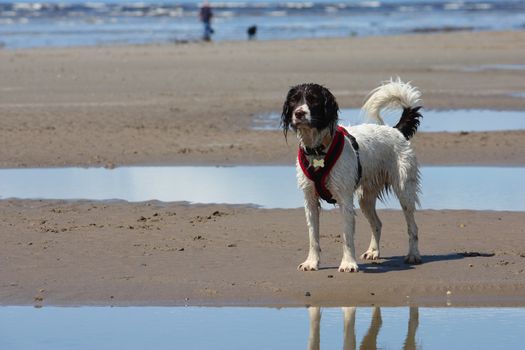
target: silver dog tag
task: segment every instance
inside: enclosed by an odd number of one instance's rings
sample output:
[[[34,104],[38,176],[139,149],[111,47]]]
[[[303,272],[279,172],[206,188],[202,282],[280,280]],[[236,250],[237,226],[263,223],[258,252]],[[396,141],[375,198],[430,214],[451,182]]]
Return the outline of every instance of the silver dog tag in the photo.
[[[318,168],[319,167],[323,168],[325,166],[324,161],[324,159],[313,159],[313,164],[314,168]]]

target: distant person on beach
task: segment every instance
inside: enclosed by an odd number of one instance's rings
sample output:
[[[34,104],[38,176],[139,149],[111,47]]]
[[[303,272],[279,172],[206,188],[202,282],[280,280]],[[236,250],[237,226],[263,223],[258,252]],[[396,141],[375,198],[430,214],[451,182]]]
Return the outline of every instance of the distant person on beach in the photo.
[[[209,41],[211,40],[211,36],[214,32],[213,28],[211,26],[211,20],[213,16],[213,13],[210,5],[208,1],[204,1],[200,9],[199,15],[202,22],[204,26],[203,40],[205,41]]]

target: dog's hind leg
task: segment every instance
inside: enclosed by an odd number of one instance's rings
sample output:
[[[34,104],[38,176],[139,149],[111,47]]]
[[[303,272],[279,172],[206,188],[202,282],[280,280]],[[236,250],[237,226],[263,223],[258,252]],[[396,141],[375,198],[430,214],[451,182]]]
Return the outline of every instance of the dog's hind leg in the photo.
[[[350,195],[338,200],[340,204],[340,209],[344,224],[343,231],[343,257],[339,269],[340,272],[358,272],[358,265],[356,261],[355,254],[354,238],[355,230],[355,213],[353,205],[353,196]]]
[[[318,196],[312,191],[305,191],[305,211],[309,237],[309,252],[306,260],[298,266],[298,270],[303,271],[313,271],[318,270],[320,257],[319,230],[319,216],[320,212]]]
[[[379,246],[381,234],[382,224],[377,214],[375,206],[376,206],[377,195],[369,193],[370,192],[365,192],[359,200],[359,204],[362,212],[367,219],[371,227],[372,233],[370,244],[368,250],[360,256],[361,259],[368,260],[377,260],[380,256],[380,248]]]
[[[419,264],[422,262],[420,254],[418,248],[418,228],[415,221],[414,216],[414,210],[402,204],[403,210],[407,224],[409,239],[409,250],[408,254],[405,258],[405,263],[410,264]]]
[[[417,197],[417,188],[418,186],[416,181],[408,181],[405,185],[403,190],[396,190],[396,194],[399,200],[406,220],[409,239],[409,248],[407,256],[405,258],[405,263],[410,264],[421,264],[421,259],[418,247],[418,228],[416,224],[414,216]]]

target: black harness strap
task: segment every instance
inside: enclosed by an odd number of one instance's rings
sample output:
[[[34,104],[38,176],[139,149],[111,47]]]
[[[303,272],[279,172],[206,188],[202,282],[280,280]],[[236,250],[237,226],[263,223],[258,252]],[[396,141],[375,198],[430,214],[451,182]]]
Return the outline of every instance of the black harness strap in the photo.
[[[362,166],[360,161],[359,146],[354,136],[348,133],[345,128],[345,134],[349,139],[356,155],[358,164],[358,176],[356,184],[356,188],[357,187],[359,183],[362,176]]]

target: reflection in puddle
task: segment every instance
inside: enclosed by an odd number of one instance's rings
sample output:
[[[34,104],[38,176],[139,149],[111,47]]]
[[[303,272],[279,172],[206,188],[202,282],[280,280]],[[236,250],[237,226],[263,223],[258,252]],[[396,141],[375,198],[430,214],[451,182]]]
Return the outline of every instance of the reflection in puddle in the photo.
[[[419,128],[420,131],[429,132],[491,131],[514,130],[521,130],[525,129],[525,111],[507,111],[485,110],[423,110],[423,119]],[[253,122],[254,129],[259,130],[272,130],[279,129],[280,114],[276,113],[270,113],[257,116]],[[360,109],[342,109],[340,112],[340,124],[345,125],[354,125],[364,123],[365,119]],[[387,125],[395,125],[399,120],[401,113],[400,111],[384,111],[382,115]]]
[[[13,349],[128,349],[300,349],[418,349],[497,349],[503,347],[513,349],[522,348],[523,335],[525,331],[525,308],[469,308],[367,307],[321,308],[274,308],[192,307],[92,307],[69,308],[47,307],[42,308],[22,307],[1,307],[0,312],[0,348]]]
[[[343,321],[343,350],[353,350],[357,349],[356,334],[356,307],[342,307]],[[374,307],[372,313],[370,324],[360,343],[359,349],[378,349],[378,338],[383,322],[380,307]],[[308,307],[309,315],[310,329],[308,341],[308,350],[319,350],[321,347],[320,335],[321,315],[321,308],[317,307]],[[403,349],[410,350],[415,350],[419,347],[416,340],[416,334],[419,324],[419,307],[409,307],[408,322],[406,336],[403,342]],[[400,344],[395,348],[401,348]]]
[[[302,192],[297,189],[295,168],[290,166],[189,167],[127,167],[112,169],[96,168],[0,169],[0,199],[10,198],[33,199],[77,199],[100,200],[119,199],[133,202],[151,200],[170,201],[186,201],[196,203],[254,204],[267,208],[297,208],[303,206]],[[422,209],[457,209],[525,211],[525,188],[522,184],[525,174],[525,167],[462,167],[422,167],[422,190],[421,201]],[[399,209],[399,203],[392,197],[384,203],[378,203],[378,208],[390,208]]]

